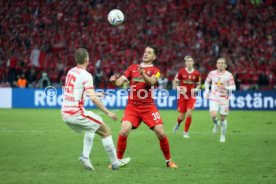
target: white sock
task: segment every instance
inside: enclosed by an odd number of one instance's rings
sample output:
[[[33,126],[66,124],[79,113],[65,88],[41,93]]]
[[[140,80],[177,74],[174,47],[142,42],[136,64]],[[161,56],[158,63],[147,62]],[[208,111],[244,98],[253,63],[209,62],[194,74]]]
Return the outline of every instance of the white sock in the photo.
[[[102,139],[102,143],[109,157],[112,164],[114,164],[118,162],[116,150],[113,142],[112,136],[111,135],[107,137]]]
[[[227,126],[227,120],[226,119],[223,121],[221,121],[221,135],[225,135],[226,134]]]
[[[86,131],[84,135],[83,148],[83,156],[87,158],[89,158],[91,150],[92,150],[93,142],[95,134],[94,132],[88,132]]]

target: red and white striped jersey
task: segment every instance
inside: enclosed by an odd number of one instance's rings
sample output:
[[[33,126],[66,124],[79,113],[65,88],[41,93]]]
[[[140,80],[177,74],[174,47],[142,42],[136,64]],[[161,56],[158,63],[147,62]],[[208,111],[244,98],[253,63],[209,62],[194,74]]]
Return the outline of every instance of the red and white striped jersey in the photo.
[[[230,72],[226,71],[223,72],[225,73],[220,73],[216,70],[214,70],[209,73],[205,82],[205,88],[208,92],[209,90],[209,84],[211,84],[211,88],[210,99],[214,99],[214,100],[222,98],[228,99],[229,95],[229,91],[232,91],[236,89],[234,80],[233,76]]]
[[[63,116],[74,116],[81,115],[84,111],[84,100],[85,96],[84,94],[86,89],[93,89],[93,79],[91,74],[85,70],[76,66],[68,71],[66,78],[65,85],[63,89],[63,100],[61,112]]]

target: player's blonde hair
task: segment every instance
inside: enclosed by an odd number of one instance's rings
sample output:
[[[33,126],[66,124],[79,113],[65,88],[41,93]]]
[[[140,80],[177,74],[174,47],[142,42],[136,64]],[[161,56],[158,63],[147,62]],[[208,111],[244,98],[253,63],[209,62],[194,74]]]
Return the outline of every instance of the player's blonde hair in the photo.
[[[84,64],[86,59],[89,55],[86,49],[82,48],[78,48],[75,53],[75,60],[77,64]]]
[[[219,60],[223,60],[225,65],[227,65],[227,62],[225,58],[221,57],[222,58],[218,58],[217,61],[218,63]]]
[[[186,60],[191,59],[193,60],[193,58],[189,55],[188,55],[184,57],[184,61],[188,61]]]

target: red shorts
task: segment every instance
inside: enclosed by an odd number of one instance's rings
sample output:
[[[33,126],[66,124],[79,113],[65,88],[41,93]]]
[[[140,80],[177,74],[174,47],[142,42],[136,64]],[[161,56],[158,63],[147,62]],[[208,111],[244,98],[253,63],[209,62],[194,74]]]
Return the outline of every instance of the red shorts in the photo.
[[[191,98],[187,99],[182,98],[178,99],[178,110],[180,113],[184,113],[188,110],[186,109],[194,109],[196,101],[196,98],[189,97]]]
[[[163,124],[163,123],[158,110],[156,106],[154,104],[145,106],[146,105],[139,105],[127,104],[122,121],[128,121],[132,123],[133,129],[138,128],[140,125],[142,121],[150,128],[152,128],[157,125],[159,124]]]

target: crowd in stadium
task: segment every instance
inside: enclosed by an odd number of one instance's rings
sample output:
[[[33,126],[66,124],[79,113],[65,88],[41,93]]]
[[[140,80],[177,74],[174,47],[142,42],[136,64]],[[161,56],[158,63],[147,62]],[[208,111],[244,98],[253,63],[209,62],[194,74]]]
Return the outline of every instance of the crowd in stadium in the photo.
[[[99,88],[112,87],[108,81],[109,77],[115,73],[122,73],[131,64],[140,62],[144,49],[148,43],[156,44],[161,51],[156,64],[161,70],[164,79],[168,80],[167,88],[172,88],[172,81],[178,69],[184,65],[183,56],[190,55],[195,59],[196,67],[201,73],[204,81],[207,73],[215,68],[216,59],[220,56],[225,57],[228,63],[228,70],[234,74],[237,87],[242,90],[253,89],[275,89],[276,83],[276,60],[275,43],[276,39],[275,2],[271,0],[226,0],[222,1],[216,0],[199,0],[195,1],[183,0],[166,0],[162,1],[156,0],[149,1],[143,0],[109,1],[105,0],[61,1],[50,0],[44,1],[30,1],[26,0],[18,1],[0,1],[0,87],[43,87],[49,85],[60,86],[64,84],[66,72],[75,65],[74,56],[75,50],[80,47],[88,48],[91,64],[87,70],[93,74],[95,86]],[[108,24],[107,17],[108,12],[116,7],[124,12],[126,18],[125,23],[118,27],[114,27]]]

